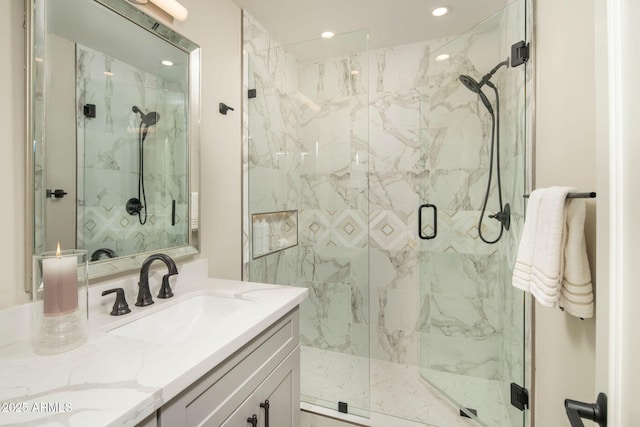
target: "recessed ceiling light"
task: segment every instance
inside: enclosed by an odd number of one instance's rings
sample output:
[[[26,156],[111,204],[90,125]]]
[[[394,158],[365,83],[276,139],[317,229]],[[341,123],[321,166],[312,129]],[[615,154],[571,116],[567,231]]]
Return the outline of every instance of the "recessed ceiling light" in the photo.
[[[321,37],[325,39],[329,39],[333,38],[335,34],[333,32],[329,31],[324,31],[326,32],[321,33]]]
[[[162,60],[161,63],[162,65],[167,66],[172,66],[175,64],[172,61],[168,60]]]
[[[358,70],[351,70],[351,75],[357,75],[361,72]]]
[[[445,53],[444,53],[436,56],[435,61],[442,61],[446,60],[450,58],[450,55]]]
[[[108,71],[104,71],[104,73],[103,74],[107,76],[112,76],[115,74],[112,72]]]
[[[432,15],[438,17],[442,16],[448,13],[448,11],[449,11],[447,7],[438,7],[432,11]]]

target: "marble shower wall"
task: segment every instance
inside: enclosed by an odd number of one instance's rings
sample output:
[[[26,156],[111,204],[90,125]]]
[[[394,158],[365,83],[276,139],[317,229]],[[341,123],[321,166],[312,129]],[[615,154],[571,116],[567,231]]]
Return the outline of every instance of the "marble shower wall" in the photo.
[[[313,347],[361,356],[369,356],[369,279],[367,270],[369,244],[367,228],[369,215],[368,196],[368,107],[368,68],[366,50],[366,33],[361,32],[362,52],[334,58],[301,62],[299,66],[299,92],[306,102],[301,110],[300,127],[298,137],[303,160],[300,169],[301,190],[299,194],[301,207],[299,262],[299,279],[309,287],[311,297],[306,301],[308,318],[301,328],[303,332],[302,342]]]
[[[298,246],[245,263],[245,273],[252,280],[308,287],[311,297],[302,305],[301,336],[303,344],[322,349],[369,356],[368,334],[368,184],[367,179],[368,159],[367,54],[356,54],[318,61],[300,61],[284,47],[254,51],[250,49],[273,44],[251,17],[245,16],[245,51],[249,51],[246,72],[247,89],[256,89],[256,97],[247,100],[246,185],[248,214],[298,209],[299,217],[299,242]],[[253,258],[250,236],[245,234],[245,261]],[[366,33],[361,36],[366,53]]]
[[[90,254],[98,248],[112,248],[119,256],[186,244],[189,232],[188,195],[187,111],[186,89],[100,52],[81,46],[77,46],[77,81],[78,194],[77,247],[87,249]],[[125,208],[127,200],[138,195],[138,141],[140,117],[131,111],[134,105],[146,112],[157,111],[160,118],[157,124],[150,128],[144,144],[144,177],[149,218],[144,226],[140,224],[137,216],[128,215]],[[84,104],[96,104],[97,118],[84,118],[83,109]],[[176,225],[171,224],[172,200],[176,200]]]

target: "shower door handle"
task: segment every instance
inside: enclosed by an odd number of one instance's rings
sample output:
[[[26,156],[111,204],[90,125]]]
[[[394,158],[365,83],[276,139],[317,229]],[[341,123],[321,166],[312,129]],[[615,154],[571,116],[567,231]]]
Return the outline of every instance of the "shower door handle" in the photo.
[[[423,204],[419,206],[418,215],[418,232],[420,238],[425,240],[434,239],[437,235],[437,207],[432,204]],[[423,234],[422,229],[422,212],[424,208],[429,208],[433,209],[433,230],[432,234],[428,235]]]
[[[62,189],[50,190],[52,189],[47,189],[46,192],[46,196],[47,198],[51,198],[55,197],[57,199],[62,198],[69,193],[67,193],[67,192]]]

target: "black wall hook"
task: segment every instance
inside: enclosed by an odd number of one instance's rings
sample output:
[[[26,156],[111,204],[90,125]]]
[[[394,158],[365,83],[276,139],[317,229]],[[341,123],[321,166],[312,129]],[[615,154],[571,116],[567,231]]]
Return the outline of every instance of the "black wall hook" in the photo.
[[[219,103],[219,112],[224,115],[226,115],[229,110],[234,111],[234,108],[233,108],[229,106],[224,103]]]

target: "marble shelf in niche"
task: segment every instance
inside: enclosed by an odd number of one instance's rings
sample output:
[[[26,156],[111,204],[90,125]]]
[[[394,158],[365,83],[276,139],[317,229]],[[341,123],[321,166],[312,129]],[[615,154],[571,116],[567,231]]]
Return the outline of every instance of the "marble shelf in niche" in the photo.
[[[282,211],[255,213],[251,215],[251,226],[252,258],[255,259],[260,258],[298,245],[298,210],[287,210]]]

